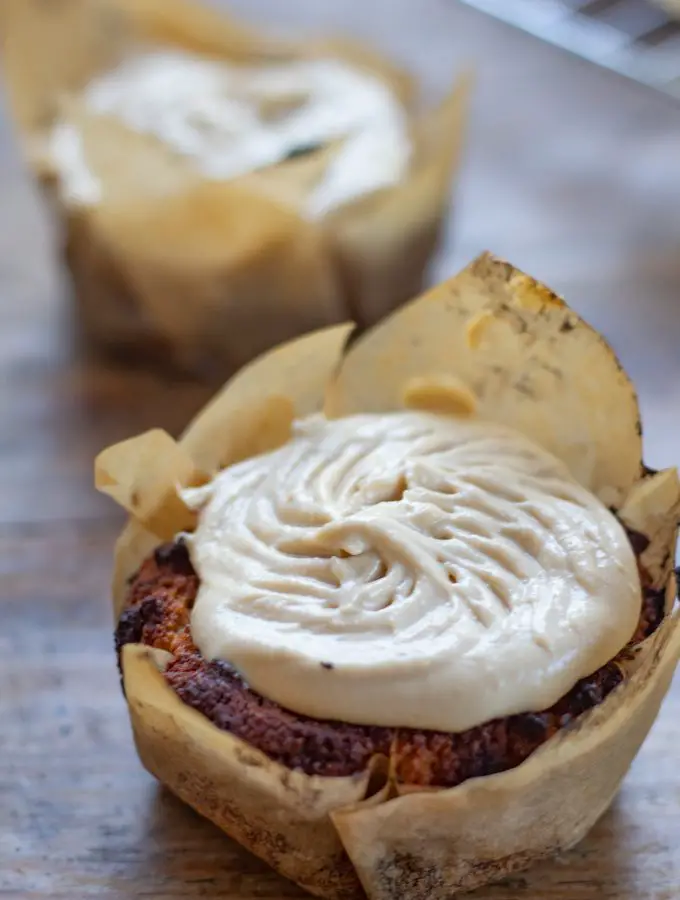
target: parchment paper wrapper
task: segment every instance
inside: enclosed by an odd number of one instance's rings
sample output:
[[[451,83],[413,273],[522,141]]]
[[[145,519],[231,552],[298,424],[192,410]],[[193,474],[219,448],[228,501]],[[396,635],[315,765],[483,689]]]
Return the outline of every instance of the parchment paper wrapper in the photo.
[[[461,153],[469,78],[461,77],[438,107],[423,113],[415,109],[416,86],[407,74],[370,50],[339,39],[298,44],[272,41],[216,12],[184,0],[3,0],[0,22],[4,46],[2,59],[10,103],[31,170],[46,190],[59,225],[64,256],[73,278],[78,320],[94,344],[206,376],[225,376],[268,348],[297,335],[350,318],[369,324],[418,293],[449,207],[451,187]],[[93,117],[75,97],[91,80],[138,49],[171,46],[236,63],[254,64],[329,56],[363,68],[384,81],[409,111],[414,158],[402,182],[346,204],[315,221],[301,214],[301,203],[319,166],[319,154],[227,181],[206,181],[188,161],[107,117]],[[88,206],[64,198],[46,143],[56,121],[75,123],[80,131],[87,165],[103,187],[102,201]]]
[[[680,487],[675,469],[653,474],[642,467],[638,408],[634,390],[608,345],[554,294],[513,267],[485,254],[462,272],[351,342],[349,326],[327,329],[278,348],[241,371],[189,427],[177,445],[161,432],[152,432],[103,452],[97,463],[97,484],[130,511],[131,518],[116,547],[114,613],[123,608],[127,579],[159,541],[192,524],[190,512],[177,501],[176,484],[195,484],[237,459],[281,445],[287,439],[292,418],[323,408],[332,416],[409,406],[482,417],[515,425],[562,458],[581,482],[614,506],[623,522],[649,539],[641,560],[653,587],[667,591],[666,618],[657,631],[629,654],[624,682],[598,707],[576,719],[514,770],[468,781],[452,789],[418,789],[400,784],[387,760],[378,759],[358,778],[324,779],[286,770],[182,704],[161,676],[164,659],[140,644],[124,648],[125,686],[137,745],[144,765],[183,799],[285,875],[317,894],[335,900],[367,895],[372,900],[439,900],[497,879],[578,843],[609,805],[656,716],[680,655],[680,633],[673,563],[680,506]]]

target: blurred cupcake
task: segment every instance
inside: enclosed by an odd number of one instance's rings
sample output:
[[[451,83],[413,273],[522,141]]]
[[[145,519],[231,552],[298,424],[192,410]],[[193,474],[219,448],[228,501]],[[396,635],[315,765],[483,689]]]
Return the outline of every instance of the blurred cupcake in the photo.
[[[75,0],[49,9],[37,0],[8,0],[0,23],[6,33],[3,61],[13,110],[34,173],[47,188],[61,228],[65,257],[72,274],[79,320],[94,344],[198,374],[222,376],[278,342],[349,317],[368,325],[418,292],[448,211],[452,180],[460,156],[468,88],[463,78],[436,110],[423,114],[415,110],[413,79],[375,53],[343,41],[284,43],[262,37],[214,11],[180,0]]]

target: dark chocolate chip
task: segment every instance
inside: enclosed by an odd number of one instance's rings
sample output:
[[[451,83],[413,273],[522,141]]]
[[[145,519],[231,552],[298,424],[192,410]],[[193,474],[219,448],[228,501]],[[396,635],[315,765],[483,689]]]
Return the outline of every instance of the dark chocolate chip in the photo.
[[[302,144],[292,149],[285,158],[286,162],[309,155],[320,150],[324,146],[320,143],[311,143],[307,144]]]
[[[184,540],[180,539],[174,542],[164,544],[156,548],[154,552],[154,558],[158,568],[169,567],[173,573],[185,575],[191,575],[195,574],[190,558],[187,546]]]

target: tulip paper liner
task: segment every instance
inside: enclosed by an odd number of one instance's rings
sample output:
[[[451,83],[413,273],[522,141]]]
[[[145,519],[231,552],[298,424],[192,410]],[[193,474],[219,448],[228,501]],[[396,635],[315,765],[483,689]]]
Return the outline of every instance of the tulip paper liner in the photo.
[[[376,52],[344,40],[278,42],[232,21],[226,15],[185,0],[19,0],[3,0],[0,29],[5,35],[2,60],[10,105],[30,168],[47,193],[61,227],[65,258],[72,275],[80,323],[97,344],[170,364],[196,374],[217,377],[230,374],[259,353],[297,335],[350,318],[372,323],[417,293],[449,207],[451,184],[461,158],[470,76],[461,75],[436,109],[416,110],[414,79]],[[91,114],[79,94],[95,76],[110,71],[131,53],[157,47],[174,48],[241,66],[330,57],[372,74],[389,87],[407,114],[413,152],[410,166],[400,183],[354,199],[316,220],[303,213],[304,199],[328,160],[321,151],[229,180],[205,180],[190,161],[110,117]],[[56,122],[67,122],[80,136],[84,160],[103,190],[99,202],[83,203],[63,197],[48,140]]]
[[[167,657],[139,644],[123,648],[124,683],[138,749],[144,765],[189,804],[278,870],[315,894],[335,900],[366,895],[373,900],[399,897],[438,900],[499,878],[576,844],[608,807],[657,714],[680,655],[680,633],[673,562],[680,503],[680,486],[675,469],[654,473],[642,466],[638,407],[634,390],[609,346],[552,292],[507,264],[485,253],[464,271],[350,341],[351,324],[323,330],[276,348],[241,371],[193,421],[177,444],[158,430],[104,451],[96,463],[97,485],[129,510],[131,518],[117,545],[114,582],[115,615],[123,609],[127,580],[156,545],[192,525],[192,513],[178,500],[177,485],[199,484],[233,462],[281,445],[288,439],[292,419],[325,408],[327,416],[392,410],[406,405],[460,415],[476,415],[516,427],[563,459],[579,480],[613,507],[622,521],[650,541],[640,559],[652,588],[666,591],[666,616],[657,631],[625,656],[623,682],[600,705],[560,731],[518,767],[448,789],[407,787],[398,783],[388,759],[376,758],[359,777],[325,778],[288,770],[184,705],[161,674]]]

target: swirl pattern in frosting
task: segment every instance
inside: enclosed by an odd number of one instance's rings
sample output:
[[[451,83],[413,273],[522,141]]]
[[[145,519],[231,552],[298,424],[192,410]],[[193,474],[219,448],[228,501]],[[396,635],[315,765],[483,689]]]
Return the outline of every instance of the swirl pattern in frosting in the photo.
[[[494,718],[551,706],[577,682],[616,655],[635,631],[642,597],[635,557],[622,526],[597,498],[574,480],[564,464],[517,432],[492,423],[419,412],[358,415],[331,421],[317,415],[295,423],[292,439],[279,449],[226,468],[208,486],[183,492],[187,502],[200,509],[198,528],[189,539],[191,555],[201,581],[192,616],[192,635],[205,658],[229,660],[257,692],[300,714],[361,724],[461,731]]]

